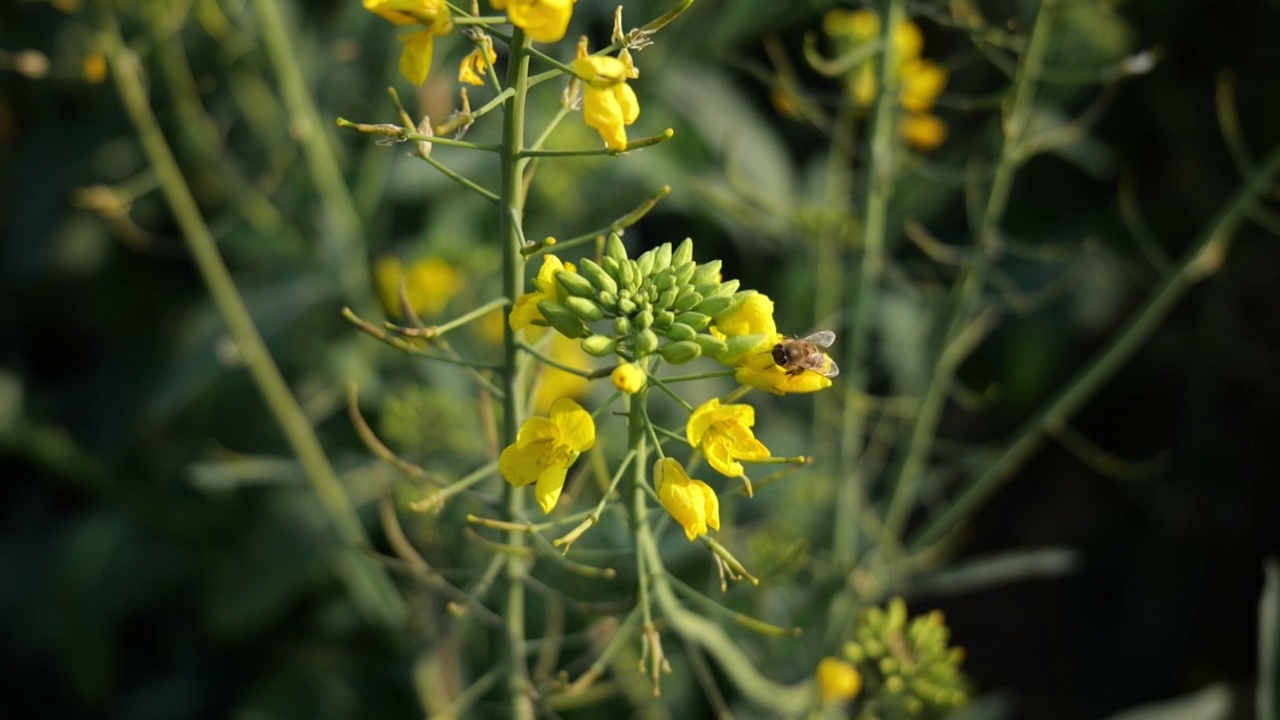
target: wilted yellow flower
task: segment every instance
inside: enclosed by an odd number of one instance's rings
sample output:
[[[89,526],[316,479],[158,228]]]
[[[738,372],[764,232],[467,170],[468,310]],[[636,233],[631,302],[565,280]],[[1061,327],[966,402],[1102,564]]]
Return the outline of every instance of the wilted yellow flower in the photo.
[[[549,365],[543,365],[532,403],[534,412],[541,413],[548,412],[555,400],[562,397],[580,398],[586,395],[590,387],[590,381],[583,376],[562,370]],[[591,370],[591,358],[582,350],[580,342],[566,337],[557,332],[552,332],[548,354],[557,363],[583,371]],[[530,327],[525,330],[526,338],[533,341],[549,330],[538,327]]]
[[[655,489],[663,506],[684,529],[687,538],[691,541],[707,533],[708,529],[719,530],[719,505],[717,495],[707,484],[699,480],[690,478],[679,462],[671,458],[661,458],[655,464],[653,470]]]
[[[483,78],[496,61],[497,57],[492,40],[487,34],[481,34],[478,41],[479,46],[466,56],[460,64],[458,80],[463,83],[479,86],[484,84]]]
[[[637,97],[626,81],[639,76],[631,62],[629,54],[616,57],[587,55],[585,42],[578,45],[578,55],[572,66],[578,77],[584,81],[583,102],[583,115],[585,124],[596,130],[609,149],[617,151],[625,150],[627,143],[626,127],[634,123],[640,111]]]
[[[595,430],[592,416],[576,402],[567,398],[560,398],[552,404],[549,417],[532,417],[525,421],[519,430],[516,442],[503,450],[499,459],[499,471],[506,481],[517,488],[535,483],[535,499],[548,515],[555,506],[562,491],[568,469],[582,452],[589,450],[595,443]]]
[[[416,261],[406,269],[398,258],[384,255],[375,262],[374,272],[378,293],[386,313],[390,318],[398,318],[402,316],[399,288],[400,283],[403,278],[410,307],[418,314],[430,316],[440,313],[465,284],[464,276],[450,264],[440,258],[427,258]]]
[[[445,34],[452,30],[453,25],[448,7],[444,0],[362,0],[364,8],[397,25],[423,25],[426,29],[398,38],[405,43],[399,62],[399,69],[406,79],[417,86],[423,84],[428,76],[432,61],[433,40],[435,36]]]
[[[719,399],[713,398],[693,411],[686,427],[686,434],[690,444],[702,450],[712,468],[729,477],[741,477],[745,471],[739,460],[753,461],[767,459],[771,453],[754,435],[751,429],[755,421],[754,407],[744,404],[721,405]]]
[[[532,324],[546,325],[545,321],[537,305],[544,300],[559,301],[565,294],[555,281],[555,276],[561,271],[576,272],[575,267],[570,263],[562,263],[556,256],[548,254],[544,256],[543,264],[536,278],[532,281],[535,288],[534,292],[526,293],[517,298],[510,313],[509,322],[512,330],[519,330]]]
[[[564,37],[571,17],[575,0],[490,0],[490,4],[497,10],[505,10],[511,23],[519,28],[534,41],[546,43],[556,42]]]
[[[824,368],[813,370],[806,370],[793,374],[775,363],[771,351],[774,346],[785,338],[780,334],[775,334],[771,340],[765,342],[754,351],[743,354],[739,359],[735,372],[735,379],[741,384],[759,388],[777,395],[792,393],[811,393],[830,387],[832,383],[831,379],[823,374]]]
[[[100,52],[95,52],[86,56],[83,65],[83,76],[86,82],[90,84],[99,84],[106,79],[108,70],[105,56]]]
[[[634,395],[642,389],[646,382],[645,372],[635,363],[621,363],[611,373],[612,382],[618,390],[629,395]]]
[[[841,703],[852,699],[857,696],[862,687],[862,677],[854,665],[834,657],[826,657],[821,660],[816,670],[816,679],[820,700],[825,705]]]

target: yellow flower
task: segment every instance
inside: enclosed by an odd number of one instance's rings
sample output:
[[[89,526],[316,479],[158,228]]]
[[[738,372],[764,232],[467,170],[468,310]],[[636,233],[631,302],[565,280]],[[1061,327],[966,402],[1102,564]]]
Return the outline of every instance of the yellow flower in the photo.
[[[448,263],[438,258],[427,258],[415,262],[406,270],[399,259],[393,256],[383,256],[375,262],[374,272],[377,289],[385,311],[390,318],[398,318],[402,316],[399,294],[399,285],[403,277],[410,307],[417,313],[429,316],[440,313],[465,284],[464,276]]]
[[[935,63],[916,59],[905,64],[901,70],[901,85],[899,101],[902,107],[909,112],[927,112],[933,108],[937,98],[945,87],[948,77],[946,70]]]
[[[363,0],[364,8],[397,25],[423,25],[426,29],[398,38],[405,43],[399,62],[399,69],[406,79],[417,86],[423,84],[428,76],[432,61],[433,37],[445,34],[452,30],[453,25],[447,4],[442,0]]]
[[[754,435],[751,429],[755,420],[754,408],[745,404],[721,405],[719,399],[713,398],[693,411],[686,427],[686,435],[691,445],[702,450],[712,468],[728,477],[741,477],[745,471],[739,460],[753,461],[767,459],[771,453]]]
[[[564,36],[571,17],[575,0],[491,0],[490,4],[497,10],[505,10],[511,23],[520,28],[528,37],[537,42],[550,43],[560,41]]]
[[[938,146],[945,140],[947,133],[947,128],[944,122],[935,116],[926,114],[908,114],[901,118],[899,126],[899,133],[905,143],[910,146],[925,151],[932,150]]]
[[[587,394],[591,383],[587,378],[544,364],[533,398],[534,413],[547,413],[556,399],[563,397],[580,398]],[[579,341],[570,339],[554,331],[551,338],[548,355],[558,363],[583,371],[591,370],[591,359],[582,349]],[[543,328],[531,327],[525,330],[526,338],[534,342],[543,333],[548,332]]]
[[[458,80],[463,83],[479,86],[484,84],[483,77],[498,59],[491,39],[488,35],[481,34],[478,41],[480,46],[467,55],[460,64]]]
[[[595,441],[595,428],[591,415],[572,399],[560,398],[552,404],[549,417],[532,417],[525,421],[519,430],[516,442],[503,450],[499,459],[499,471],[506,481],[517,488],[535,483],[535,498],[544,511],[549,514],[555,506],[562,491],[568,469],[581,453],[591,448]]]
[[[105,56],[100,52],[94,52],[86,56],[83,65],[83,77],[88,84],[100,84],[106,79],[108,70]]]
[[[868,9],[856,10],[835,9],[825,13],[823,20],[823,28],[825,33],[830,36],[846,36],[858,41],[864,41],[873,39],[880,34],[880,21],[876,12]]]
[[[561,271],[576,272],[575,267],[570,263],[562,263],[555,255],[544,255],[544,261],[537,276],[532,282],[536,289],[517,298],[510,313],[509,322],[512,330],[519,330],[532,324],[546,325],[545,321],[537,305],[544,300],[558,301],[564,298],[565,294],[555,281],[555,276]]]
[[[640,112],[637,96],[625,80],[638,77],[638,72],[631,63],[629,54],[617,57],[587,55],[585,44],[580,44],[577,57],[572,66],[577,76],[584,81],[583,114],[585,124],[596,130],[609,149],[617,151],[625,150],[627,143],[626,127],[634,123]]]
[[[773,317],[774,309],[774,302],[764,294],[755,293],[748,296],[739,304],[715,317],[715,327],[725,337],[753,334],[763,334],[771,336],[777,334],[776,324]]]
[[[656,462],[653,469],[655,489],[663,506],[684,529],[687,538],[691,541],[707,532],[708,528],[719,530],[719,507],[717,495],[707,484],[699,480],[690,478],[679,462],[671,458],[663,458]]]
[[[633,363],[624,363],[618,365],[613,371],[611,375],[612,382],[618,390],[629,395],[634,395],[642,389],[647,381],[644,371],[637,365]]]
[[[790,374],[782,367],[774,363],[771,351],[773,346],[783,340],[782,334],[775,334],[771,340],[758,346],[756,350],[742,355],[735,371],[735,378],[740,384],[755,387],[777,395],[792,393],[811,393],[830,387],[832,383],[831,379],[817,371],[805,370],[796,374]]]
[[[816,674],[816,679],[821,702],[825,705],[841,703],[852,699],[858,695],[862,687],[862,677],[854,665],[834,657],[826,657],[820,661]]]

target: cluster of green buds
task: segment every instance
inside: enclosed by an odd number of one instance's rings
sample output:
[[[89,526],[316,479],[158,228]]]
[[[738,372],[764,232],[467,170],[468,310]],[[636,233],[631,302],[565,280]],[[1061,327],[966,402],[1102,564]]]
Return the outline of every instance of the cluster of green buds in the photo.
[[[895,718],[917,718],[941,716],[950,710],[965,704],[969,698],[969,684],[959,668],[965,654],[961,648],[948,646],[949,632],[941,612],[936,610],[908,620],[906,604],[902,598],[893,598],[886,608],[872,607],[861,613],[854,632],[856,640],[845,644],[843,651],[845,658],[857,666],[864,680],[869,713],[866,717]]]
[[[740,336],[726,339],[711,332],[716,316],[732,311],[754,292],[738,290],[738,280],[722,282],[720,260],[700,264],[693,260],[693,241],[687,238],[675,248],[669,242],[629,259],[619,236],[611,234],[599,263],[583,258],[576,272],[558,272],[555,279],[563,293],[559,300],[547,298],[536,305],[547,323],[569,338],[582,339],[582,349],[597,358],[615,354],[631,361],[658,353],[668,363],[683,364],[702,356],[722,358],[745,353],[761,341],[759,336]],[[593,330],[590,324],[607,322],[609,329]]]

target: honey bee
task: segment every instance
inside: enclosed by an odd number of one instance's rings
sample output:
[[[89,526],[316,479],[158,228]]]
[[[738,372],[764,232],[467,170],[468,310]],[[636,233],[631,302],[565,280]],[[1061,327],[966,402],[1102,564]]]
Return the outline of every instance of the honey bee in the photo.
[[[801,339],[793,336],[784,338],[772,347],[771,354],[775,365],[784,368],[788,376],[795,376],[809,370],[829,378],[838,375],[839,369],[835,362],[822,351],[831,346],[835,339],[835,332],[821,329]]]

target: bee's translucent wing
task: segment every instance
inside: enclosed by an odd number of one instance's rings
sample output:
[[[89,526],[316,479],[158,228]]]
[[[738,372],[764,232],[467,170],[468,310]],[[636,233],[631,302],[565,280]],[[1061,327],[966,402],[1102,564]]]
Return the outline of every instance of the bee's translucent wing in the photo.
[[[837,376],[840,371],[835,361],[828,356],[827,356],[825,365],[819,372],[824,376],[830,378]]]
[[[828,330],[819,330],[802,339],[805,341],[814,343],[823,348],[831,347],[835,340],[835,333]]]

